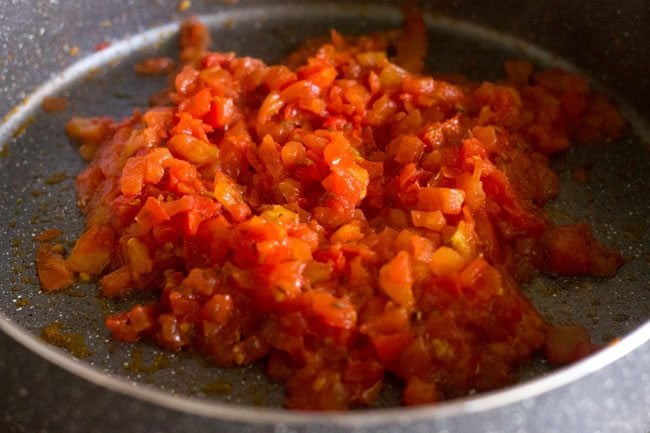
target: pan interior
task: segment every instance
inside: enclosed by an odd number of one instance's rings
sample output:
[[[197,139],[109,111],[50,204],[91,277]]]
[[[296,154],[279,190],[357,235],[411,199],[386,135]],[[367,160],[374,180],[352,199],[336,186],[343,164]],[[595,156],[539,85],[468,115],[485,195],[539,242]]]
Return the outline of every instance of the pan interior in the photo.
[[[127,308],[130,303],[109,301],[99,298],[94,284],[79,284],[64,294],[50,295],[40,292],[34,266],[35,235],[50,228],[62,229],[69,248],[80,233],[84,222],[75,204],[74,178],[84,164],[62,130],[65,123],[72,115],[128,117],[135,107],[146,107],[148,97],[165,86],[167,78],[135,76],[132,66],[140,60],[155,55],[177,56],[173,25],[119,42],[77,65],[74,73],[39,92],[0,127],[2,154],[0,158],[0,211],[3,223],[0,229],[0,274],[3,278],[0,294],[0,312],[39,337],[43,329],[57,321],[67,335],[79,335],[91,354],[83,360],[100,370],[142,385],[149,385],[171,393],[230,403],[278,407],[284,397],[280,386],[267,381],[259,365],[235,369],[217,369],[199,355],[189,353],[171,354],[145,343],[134,345],[112,341],[102,322],[105,315]],[[606,147],[575,147],[554,162],[562,183],[561,195],[547,207],[558,223],[589,221],[600,240],[621,250],[630,261],[612,279],[538,277],[524,290],[547,319],[556,323],[578,323],[588,328],[597,343],[606,343],[635,329],[650,317],[650,240],[646,218],[650,210],[650,160],[642,140],[632,124],[626,136]],[[331,27],[348,34],[400,26],[400,14],[391,8],[358,9],[300,6],[201,16],[211,29],[214,50],[259,57],[270,63],[279,60],[308,37],[326,35]],[[428,16],[430,42],[429,69],[436,72],[460,73],[477,80],[500,78],[504,59],[527,58],[538,65],[571,68],[569,64],[540,49],[487,30],[435,16]],[[47,114],[39,108],[43,96],[62,96],[70,102],[64,112]],[[537,360],[522,371],[523,380],[548,372],[548,366]],[[388,384],[378,406],[393,406],[399,404],[395,386]],[[583,185],[572,178],[573,169],[589,167],[590,181]]]

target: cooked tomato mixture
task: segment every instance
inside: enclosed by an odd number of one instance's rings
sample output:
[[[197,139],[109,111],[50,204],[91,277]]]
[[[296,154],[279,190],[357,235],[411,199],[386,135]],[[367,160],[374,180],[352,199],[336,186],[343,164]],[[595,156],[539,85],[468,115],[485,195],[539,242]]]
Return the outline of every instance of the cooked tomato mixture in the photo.
[[[286,385],[286,408],[336,410],[373,405],[388,374],[402,380],[404,405],[429,403],[503,386],[516,380],[517,369],[540,352],[556,363],[570,362],[596,350],[583,327],[549,325],[519,289],[534,274],[612,276],[623,262],[621,255],[596,241],[587,225],[556,226],[542,207],[558,193],[558,177],[549,167],[549,157],[568,148],[571,142],[595,143],[619,137],[625,125],[618,112],[604,98],[591,92],[585,78],[556,70],[537,72],[525,61],[506,61],[503,82],[473,82],[461,77],[433,77],[422,72],[427,40],[422,18],[409,11],[404,30],[347,38],[335,32],[323,43],[310,42],[276,66],[230,53],[208,52],[208,31],[194,19],[181,25],[179,67],[168,90],[152,98],[153,107],[120,121],[109,118],[72,118],[65,129],[90,164],[77,178],[78,204],[86,218],[85,231],[68,254],[47,235],[36,256],[43,289],[56,292],[78,280],[97,280],[105,297],[128,297],[131,292],[150,292],[154,301],[108,317],[105,323],[117,340],[152,341],[172,351],[196,349],[221,366],[239,366],[263,359],[269,377]],[[171,60],[144,62],[148,73],[170,68]]]

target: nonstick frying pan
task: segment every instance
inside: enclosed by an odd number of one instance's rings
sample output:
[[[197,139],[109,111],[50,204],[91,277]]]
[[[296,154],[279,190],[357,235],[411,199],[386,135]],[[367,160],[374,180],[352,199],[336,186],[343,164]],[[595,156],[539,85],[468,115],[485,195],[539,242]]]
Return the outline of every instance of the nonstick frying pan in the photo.
[[[82,219],[75,205],[74,177],[84,164],[62,131],[70,115],[128,117],[134,107],[145,107],[149,96],[164,87],[166,78],[136,77],[131,68],[139,60],[160,52],[174,56],[176,23],[185,16],[198,15],[212,28],[213,49],[277,61],[307,37],[323,35],[331,28],[352,34],[401,25],[398,2],[245,1],[195,1],[182,3],[164,0],[92,2],[22,1],[0,0],[0,114],[6,115],[0,126],[0,362],[0,432],[365,432],[646,432],[650,431],[650,237],[647,220],[650,213],[650,128],[649,6],[643,1],[616,4],[605,1],[421,2],[430,30],[429,68],[436,72],[461,73],[475,79],[498,79],[505,58],[526,58],[540,65],[583,71],[597,87],[615,100],[630,124],[626,136],[608,146],[575,148],[553,162],[562,180],[561,194],[547,209],[558,222],[590,221],[599,239],[622,250],[629,262],[612,279],[538,277],[524,290],[546,317],[555,323],[578,323],[589,329],[596,342],[605,343],[619,337],[618,343],[578,363],[553,372],[539,359],[521,371],[522,383],[506,389],[426,407],[399,408],[396,387],[389,383],[376,408],[336,414],[292,413],[281,408],[282,388],[266,380],[259,365],[238,369],[218,369],[194,353],[169,354],[147,344],[127,345],[111,340],[103,325],[104,316],[129,305],[100,299],[94,285],[78,285],[64,294],[46,295],[39,290],[34,267],[35,235],[48,228],[61,228],[70,244],[81,231]],[[64,112],[46,113],[40,107],[45,96],[64,96],[69,102]],[[54,325],[68,341],[66,351],[46,343],[41,336]],[[590,181],[585,185],[572,178],[572,169],[588,167]]]

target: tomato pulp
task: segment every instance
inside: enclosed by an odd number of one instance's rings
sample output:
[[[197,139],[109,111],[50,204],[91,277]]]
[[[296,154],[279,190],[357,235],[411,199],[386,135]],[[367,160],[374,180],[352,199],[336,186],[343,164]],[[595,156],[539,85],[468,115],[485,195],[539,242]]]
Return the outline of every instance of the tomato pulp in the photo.
[[[549,167],[549,158],[575,141],[591,143],[620,136],[625,124],[613,106],[590,90],[584,78],[557,70],[535,72],[527,61],[508,61],[504,81],[478,83],[459,77],[438,79],[421,70],[427,49],[423,20],[409,11],[404,30],[347,38],[333,31],[329,42],[307,45],[290,56],[284,65],[269,66],[257,59],[207,51],[209,38],[205,27],[191,19],[180,30],[180,64],[169,90],[153,97],[153,107],[121,121],[108,118],[73,118],[65,129],[90,164],[77,178],[78,203],[86,218],[86,229],[68,255],[46,235],[36,257],[43,290],[55,291],[72,284],[75,279],[98,280],[104,297],[120,297],[136,291],[152,292],[157,300],[109,317],[105,322],[115,338],[127,341],[150,340],[172,350],[195,347],[221,366],[239,366],[264,358],[268,376],[285,384],[287,408],[335,410],[373,405],[388,373],[404,382],[403,404],[424,404],[503,386],[514,381],[516,368],[544,348],[553,362],[569,362],[596,350],[580,327],[555,327],[545,321],[519,289],[535,273],[613,275],[622,263],[621,255],[597,242],[587,225],[555,226],[542,207],[558,193],[558,177]],[[139,73],[162,73],[172,67],[167,58],[139,64]]]

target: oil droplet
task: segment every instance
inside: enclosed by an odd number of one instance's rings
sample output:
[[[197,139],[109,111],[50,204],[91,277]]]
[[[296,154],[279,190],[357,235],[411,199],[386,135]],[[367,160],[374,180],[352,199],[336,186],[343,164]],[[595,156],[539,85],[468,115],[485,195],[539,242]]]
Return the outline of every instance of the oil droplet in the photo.
[[[62,182],[67,179],[68,179],[69,175],[65,172],[60,171],[62,172],[56,172],[51,175],[47,178],[44,181],[46,185],[54,185]]]
[[[220,379],[203,386],[203,392],[207,395],[228,395],[232,394],[233,387],[231,382],[224,379]]]

